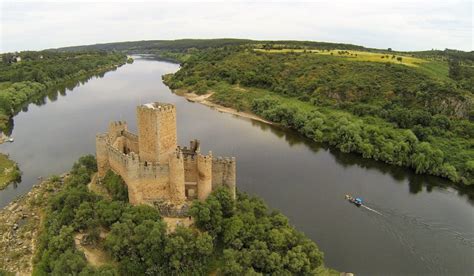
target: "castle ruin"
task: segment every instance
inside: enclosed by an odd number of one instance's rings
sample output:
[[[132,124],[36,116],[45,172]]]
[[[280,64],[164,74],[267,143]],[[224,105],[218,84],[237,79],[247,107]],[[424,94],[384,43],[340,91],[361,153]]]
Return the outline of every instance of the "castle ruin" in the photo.
[[[175,205],[179,205],[194,199],[204,200],[216,188],[222,186],[227,187],[235,199],[236,171],[236,165],[235,158],[213,158],[211,151],[206,156],[200,153],[199,141],[195,140],[190,142],[190,148],[177,146],[176,110],[175,106],[171,104],[155,102],[141,105],[137,107],[137,120],[138,136],[128,131],[126,122],[118,121],[110,123],[108,132],[96,135],[96,152],[98,168],[98,175],[101,179],[110,169],[122,177],[128,188],[129,200],[130,204],[152,204],[157,201],[165,201]]]

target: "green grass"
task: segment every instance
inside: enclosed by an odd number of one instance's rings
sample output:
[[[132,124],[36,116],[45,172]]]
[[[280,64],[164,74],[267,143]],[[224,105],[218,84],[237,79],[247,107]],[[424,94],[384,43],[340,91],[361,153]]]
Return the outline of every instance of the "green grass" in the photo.
[[[418,68],[421,71],[429,75],[430,76],[440,79],[444,81],[452,81],[449,77],[449,68],[447,62],[437,61],[429,61],[421,64]]]
[[[273,49],[269,50],[259,49],[255,49],[255,51],[263,52],[268,53],[286,53],[290,52],[301,53],[312,53],[320,55],[330,55],[344,58],[348,60],[355,61],[363,61],[388,63],[400,64],[408,66],[417,67],[422,64],[427,62],[427,60],[422,59],[399,54],[395,53],[391,54],[384,53],[370,52],[365,51],[343,50],[324,50],[326,51],[315,49]],[[398,61],[396,57],[401,57],[403,61]]]
[[[373,62],[384,63],[399,64],[419,69],[422,72],[432,77],[440,79],[445,81],[449,80],[448,71],[449,70],[447,62],[424,59],[401,54],[395,52],[391,54],[387,53],[347,50],[338,50],[302,49],[272,49],[268,50],[262,49],[254,49],[254,51],[273,54],[284,53],[313,53],[319,55],[331,56],[344,58],[344,60],[362,62]],[[397,57],[402,57],[401,61],[397,61]]]
[[[17,165],[14,161],[10,160],[7,155],[0,153],[0,190],[5,188],[12,182],[16,181],[20,177],[21,173]]]

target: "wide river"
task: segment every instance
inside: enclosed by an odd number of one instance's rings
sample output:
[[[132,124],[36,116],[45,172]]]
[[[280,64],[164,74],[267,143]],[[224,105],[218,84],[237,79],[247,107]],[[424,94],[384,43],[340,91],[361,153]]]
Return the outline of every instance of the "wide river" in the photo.
[[[316,242],[325,255],[326,266],[363,275],[398,274],[427,274],[472,275],[474,271],[474,193],[449,187],[446,182],[438,178],[415,175],[409,170],[382,164],[338,151],[310,141],[293,132],[217,111],[175,95],[161,82],[161,75],[179,70],[179,65],[142,58],[137,58],[133,64],[126,65],[101,77],[95,77],[83,84],[50,94],[41,105],[33,104],[14,118],[13,136],[16,142],[1,145],[0,150],[7,153],[18,163],[23,173],[22,182],[0,192],[0,207],[5,206],[17,196],[27,193],[40,177],[66,172],[81,155],[95,152],[95,134],[105,131],[110,120],[126,120],[131,130],[136,131],[135,109],[138,104],[156,101],[168,102],[177,105],[179,143],[185,146],[193,138],[201,139],[202,151],[212,150],[214,155],[235,156],[237,160],[237,189],[263,198],[271,208],[278,209],[290,218],[292,224]],[[360,196],[367,202],[368,208],[358,208],[344,200],[345,193]]]

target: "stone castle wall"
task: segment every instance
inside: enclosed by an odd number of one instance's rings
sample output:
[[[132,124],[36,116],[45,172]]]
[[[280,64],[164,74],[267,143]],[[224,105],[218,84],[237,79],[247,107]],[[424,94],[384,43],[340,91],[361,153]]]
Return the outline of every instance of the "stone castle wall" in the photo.
[[[227,187],[231,192],[234,198],[236,197],[236,162],[234,157],[230,158],[225,158],[220,157],[212,159],[212,190],[214,190],[221,186]]]
[[[139,136],[129,132],[125,122],[113,122],[109,125],[108,133],[96,135],[96,148],[99,177],[104,177],[109,168],[121,176],[127,185],[129,193],[129,201],[133,204],[153,203],[159,201],[165,201],[178,205],[187,200],[197,199],[205,200],[212,191],[221,186],[228,187],[235,199],[236,166],[234,158],[213,158],[212,153],[205,155],[199,153],[199,141],[195,140],[191,142],[190,149],[177,147],[176,128],[176,112],[173,105],[154,103],[137,107],[137,113]]]

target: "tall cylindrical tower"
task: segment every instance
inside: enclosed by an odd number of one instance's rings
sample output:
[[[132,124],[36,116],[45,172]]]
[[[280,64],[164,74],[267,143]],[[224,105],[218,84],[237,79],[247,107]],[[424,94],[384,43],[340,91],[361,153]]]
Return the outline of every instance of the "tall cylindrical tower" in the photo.
[[[174,152],[177,146],[176,112],[175,106],[170,104],[156,102],[137,106],[137,121],[138,133],[139,155],[141,161],[152,162],[157,162],[161,164],[168,164],[170,155]]]
[[[107,150],[107,141],[108,137],[107,134],[98,134],[96,137],[96,157],[98,169],[98,176],[100,177],[104,177],[107,172],[110,168],[110,167]]]
[[[181,203],[186,200],[185,189],[184,163],[184,158],[182,153],[180,150],[176,150],[175,153],[170,156],[169,163],[169,173],[170,171],[169,180],[169,191],[171,200],[176,203]]]
[[[205,200],[209,195],[212,191],[212,152],[209,152],[209,155],[202,155],[198,153],[197,156],[198,182],[197,180],[198,200]]]

